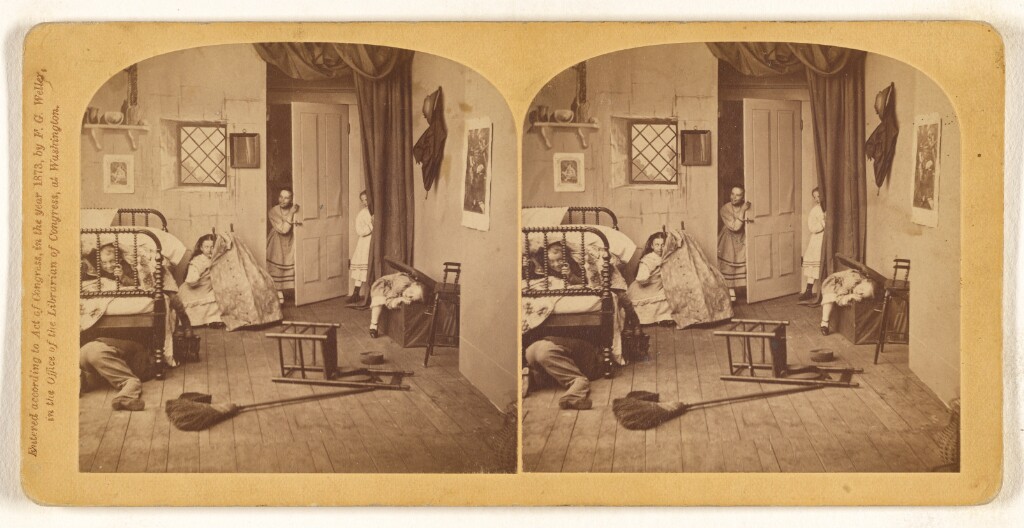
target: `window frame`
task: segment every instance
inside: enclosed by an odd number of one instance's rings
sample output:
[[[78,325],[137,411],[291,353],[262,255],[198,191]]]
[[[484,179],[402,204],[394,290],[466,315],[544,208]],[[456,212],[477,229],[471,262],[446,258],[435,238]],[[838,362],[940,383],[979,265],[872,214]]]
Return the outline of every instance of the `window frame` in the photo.
[[[226,189],[228,185],[228,160],[229,136],[227,123],[221,122],[199,121],[178,121],[176,125],[176,158],[177,164],[176,186],[180,188],[221,189]],[[222,183],[215,183],[187,182],[183,181],[183,166],[182,135],[184,127],[201,128],[219,128],[224,136],[221,146],[223,154],[221,164],[224,176]]]
[[[681,174],[679,144],[679,130],[678,118],[635,118],[626,119],[628,147],[627,157],[628,167],[627,182],[629,186],[662,188],[674,186],[679,186]],[[672,162],[674,169],[674,176],[672,180],[662,181],[638,181],[634,179],[634,140],[633,131],[636,124],[659,124],[670,125],[674,128],[672,141],[668,143],[672,146],[674,158]]]

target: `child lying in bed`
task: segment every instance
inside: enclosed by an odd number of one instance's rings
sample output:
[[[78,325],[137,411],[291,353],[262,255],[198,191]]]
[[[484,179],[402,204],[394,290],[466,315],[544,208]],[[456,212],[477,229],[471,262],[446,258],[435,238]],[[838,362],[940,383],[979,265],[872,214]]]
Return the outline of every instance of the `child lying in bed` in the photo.
[[[585,276],[584,269],[574,257],[569,247],[560,240],[549,244],[547,248],[547,266],[544,262],[544,249],[540,248],[532,253],[529,264],[529,273],[532,279],[544,278],[546,270],[546,275],[555,278],[563,279],[568,287],[585,285]],[[638,328],[640,322],[633,304],[625,291],[613,287],[612,291],[616,297],[619,306],[624,312],[624,328],[630,331]]]
[[[578,286],[584,284],[584,275],[582,266],[574,259],[568,247],[563,242],[553,242],[547,246],[547,262],[545,266],[544,257],[545,253],[544,248],[539,248],[531,253],[529,271],[531,278],[543,278],[547,276],[564,279],[569,286]]]
[[[106,244],[97,249],[93,249],[82,259],[80,267],[80,280],[85,281],[100,278],[115,281],[121,286],[134,287],[139,285],[135,271],[122,254],[120,258],[114,244]],[[99,269],[96,268],[97,260],[97,251],[99,255]]]

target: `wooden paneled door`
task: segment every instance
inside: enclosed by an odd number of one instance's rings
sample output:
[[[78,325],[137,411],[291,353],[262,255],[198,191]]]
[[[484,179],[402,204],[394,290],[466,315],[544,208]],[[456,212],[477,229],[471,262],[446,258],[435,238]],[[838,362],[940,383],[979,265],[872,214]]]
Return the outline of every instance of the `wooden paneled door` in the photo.
[[[743,99],[744,122],[744,178],[747,201],[753,203],[748,217],[754,221],[746,225],[747,283],[747,302],[756,302],[796,293],[801,289],[801,274],[802,213],[801,204],[801,105],[799,101]]]
[[[294,231],[295,273],[295,305],[302,305],[342,296],[346,293],[348,282],[348,217],[345,205],[348,185],[349,136],[348,107],[343,105],[292,103],[291,113],[292,129],[292,173],[294,200],[300,207]]]

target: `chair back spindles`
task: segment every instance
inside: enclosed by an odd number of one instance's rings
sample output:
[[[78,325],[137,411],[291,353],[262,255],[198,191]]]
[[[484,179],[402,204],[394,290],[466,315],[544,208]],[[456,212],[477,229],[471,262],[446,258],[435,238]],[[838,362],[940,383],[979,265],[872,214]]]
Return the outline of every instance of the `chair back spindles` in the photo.
[[[898,274],[901,270],[903,273],[903,277],[902,281],[909,281],[909,274],[911,265],[911,261],[908,259],[894,258],[893,275],[893,281],[898,281]]]
[[[459,283],[461,272],[461,263],[451,262],[444,262],[443,275],[443,283],[447,285],[450,274],[454,276],[452,284],[458,285]]]

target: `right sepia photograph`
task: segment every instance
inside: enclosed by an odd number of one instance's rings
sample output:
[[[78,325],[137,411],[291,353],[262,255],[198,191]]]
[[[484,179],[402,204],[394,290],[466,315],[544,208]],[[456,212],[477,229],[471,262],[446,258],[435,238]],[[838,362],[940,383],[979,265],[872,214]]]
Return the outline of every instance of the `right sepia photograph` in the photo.
[[[536,95],[524,120],[522,153],[521,320],[523,365],[522,452],[525,472],[960,472],[960,402],[961,132],[955,109],[939,85],[915,67],[882,55],[828,45],[775,42],[677,43],[630,49],[590,58],[555,75]]]

